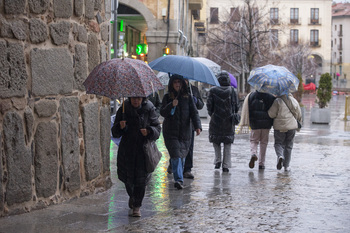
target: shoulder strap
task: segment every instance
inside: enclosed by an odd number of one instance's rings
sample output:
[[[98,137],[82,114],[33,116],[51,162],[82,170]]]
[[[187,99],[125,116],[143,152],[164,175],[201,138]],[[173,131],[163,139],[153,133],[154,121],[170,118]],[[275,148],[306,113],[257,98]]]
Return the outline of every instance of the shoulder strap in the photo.
[[[290,111],[295,119],[296,119],[296,117],[289,107],[288,104],[284,101],[285,100],[281,98],[282,100]]]

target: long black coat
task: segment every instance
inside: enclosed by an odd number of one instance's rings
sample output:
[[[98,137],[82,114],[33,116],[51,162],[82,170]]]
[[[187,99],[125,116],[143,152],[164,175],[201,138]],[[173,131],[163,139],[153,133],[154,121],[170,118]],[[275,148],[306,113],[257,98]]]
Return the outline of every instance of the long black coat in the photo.
[[[155,140],[159,138],[161,127],[153,104],[147,100],[143,101],[139,109],[135,109],[127,99],[124,104],[125,108],[125,114],[123,119],[122,107],[119,107],[112,130],[113,137],[122,137],[119,145],[117,159],[117,169],[118,177],[122,182],[137,185],[146,185],[151,177],[149,173],[146,172],[145,161],[145,156],[143,150],[143,145],[146,138],[148,139]],[[141,128],[146,128],[149,133],[145,138],[140,131]],[[120,128],[120,123],[124,118],[127,126],[123,129]]]
[[[249,122],[250,126],[253,130],[258,129],[271,129],[271,128],[273,124],[273,119],[269,117],[268,112],[269,109],[272,105],[275,99],[276,98],[272,95],[267,93],[263,93],[256,91],[252,93],[251,93],[248,98],[249,114]]]
[[[160,114],[164,117],[163,126],[163,135],[166,146],[171,158],[185,158],[188,153],[191,142],[192,132],[191,120],[195,129],[202,129],[201,124],[200,118],[196,107],[191,96],[190,95],[178,97],[178,104],[175,110],[174,115],[171,115],[171,111],[173,107],[172,103],[174,99],[170,97],[169,93],[164,95],[162,102],[162,106],[160,110]]]
[[[233,143],[234,139],[234,133],[235,127],[233,121],[233,114],[238,111],[238,100],[237,95],[234,90],[231,86],[219,86],[217,87],[212,87],[209,92],[209,95],[207,101],[207,108],[209,116],[211,117],[209,125],[209,141],[216,144],[225,143]]]

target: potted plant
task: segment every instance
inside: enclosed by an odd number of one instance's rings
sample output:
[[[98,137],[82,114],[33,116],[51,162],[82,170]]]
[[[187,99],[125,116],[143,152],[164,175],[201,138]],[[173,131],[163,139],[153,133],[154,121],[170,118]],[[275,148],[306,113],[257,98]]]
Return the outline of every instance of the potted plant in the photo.
[[[330,109],[326,108],[332,97],[332,79],[330,73],[326,73],[321,75],[318,88],[317,90],[317,94],[316,103],[318,104],[319,108],[312,108],[311,111],[311,119],[312,123],[318,123],[329,124],[331,119],[331,113]]]

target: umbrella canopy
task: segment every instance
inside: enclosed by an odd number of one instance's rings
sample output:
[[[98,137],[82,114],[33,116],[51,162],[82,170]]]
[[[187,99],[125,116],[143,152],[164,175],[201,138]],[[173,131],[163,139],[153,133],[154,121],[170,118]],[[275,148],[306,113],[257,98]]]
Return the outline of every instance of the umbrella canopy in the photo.
[[[168,73],[181,75],[186,78],[213,85],[220,86],[214,74],[207,66],[200,62],[190,57],[185,56],[173,55],[166,56],[160,57],[153,61],[148,64],[152,69]]]
[[[229,75],[231,87],[232,86],[235,88],[237,88],[237,81],[235,77],[230,73],[228,73]]]
[[[86,88],[86,92],[90,94],[95,94],[108,97],[112,99],[123,97],[146,97],[155,91],[165,88],[163,86],[151,68],[144,62],[140,60],[125,58],[123,59],[115,58],[110,60],[103,62],[94,68],[83,84]]]
[[[283,95],[297,91],[299,83],[299,79],[286,68],[282,66],[267,65],[262,67],[256,68],[251,71],[248,79],[248,83],[254,88],[259,91],[268,93],[273,94],[278,96]]]
[[[215,76],[218,76],[220,74],[221,70],[221,66],[216,63],[213,61],[209,59],[202,57],[194,57],[192,58],[202,63],[208,67],[210,69],[211,69]]]

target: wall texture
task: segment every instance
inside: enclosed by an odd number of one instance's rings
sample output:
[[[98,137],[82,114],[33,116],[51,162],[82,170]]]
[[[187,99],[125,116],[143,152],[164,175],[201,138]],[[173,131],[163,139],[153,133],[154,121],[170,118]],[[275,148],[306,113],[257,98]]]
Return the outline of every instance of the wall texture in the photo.
[[[111,186],[109,163],[110,121],[109,99],[86,94],[82,84],[91,70],[101,62],[109,59],[110,5],[110,0],[0,0],[0,216],[23,213],[75,198],[106,190]]]

